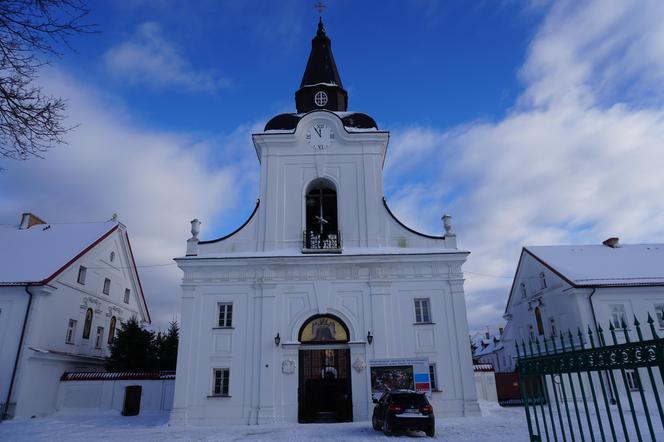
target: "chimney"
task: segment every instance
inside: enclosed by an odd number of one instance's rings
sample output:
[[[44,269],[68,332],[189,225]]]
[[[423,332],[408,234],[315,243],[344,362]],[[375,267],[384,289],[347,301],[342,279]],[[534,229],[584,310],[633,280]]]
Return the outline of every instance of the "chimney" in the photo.
[[[485,335],[486,339],[490,339],[490,334],[488,330],[485,332]]]
[[[612,237],[603,241],[603,245],[613,248],[615,248],[620,247],[619,242],[619,238],[617,237]]]
[[[501,326],[499,329],[499,335],[502,337],[504,330],[503,326],[502,328]]]
[[[46,222],[30,212],[21,214],[21,220],[19,228],[20,230],[24,230],[29,228],[35,225],[42,224],[46,224]]]

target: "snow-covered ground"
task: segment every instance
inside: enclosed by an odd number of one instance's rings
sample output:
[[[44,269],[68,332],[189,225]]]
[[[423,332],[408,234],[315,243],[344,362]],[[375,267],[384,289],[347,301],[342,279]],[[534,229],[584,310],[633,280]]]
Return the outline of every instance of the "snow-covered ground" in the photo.
[[[275,424],[259,426],[239,426],[197,427],[169,426],[167,413],[155,413],[132,417],[126,417],[108,413],[84,414],[57,414],[49,417],[33,419],[17,419],[0,423],[0,441],[6,442],[21,441],[66,441],[70,442],[111,441],[276,441],[357,441],[388,440],[393,441],[420,438],[427,440],[423,432],[387,437],[371,428],[370,422],[359,422],[339,424]],[[515,442],[529,440],[523,407],[503,408],[494,403],[480,402],[483,416],[470,418],[446,418],[437,415],[437,430],[436,439],[452,442],[465,441]]]

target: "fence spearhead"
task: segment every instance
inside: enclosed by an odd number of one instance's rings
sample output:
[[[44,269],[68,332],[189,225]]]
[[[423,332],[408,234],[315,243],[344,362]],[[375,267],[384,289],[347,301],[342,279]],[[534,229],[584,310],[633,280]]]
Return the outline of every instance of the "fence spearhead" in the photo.
[[[648,311],[648,315],[647,322],[649,324],[653,324],[654,322],[654,321],[649,312]]]
[[[583,334],[579,326],[577,329],[578,331],[577,335],[578,335],[579,340],[579,344],[583,350],[584,346],[584,339]]]
[[[572,334],[571,330],[568,330],[568,337],[569,343],[570,345],[572,350],[574,350],[573,334]]]
[[[649,325],[651,331],[652,339],[658,339],[659,337],[656,331],[654,323],[655,322],[651,316],[649,312],[648,313],[648,317],[647,321]]]

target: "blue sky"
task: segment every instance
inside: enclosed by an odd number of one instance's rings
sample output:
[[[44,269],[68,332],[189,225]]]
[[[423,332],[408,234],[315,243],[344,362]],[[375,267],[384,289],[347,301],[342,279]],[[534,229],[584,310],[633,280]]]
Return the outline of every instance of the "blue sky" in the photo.
[[[299,0],[280,2],[196,2],[193,6],[167,1],[142,1],[130,6],[122,2],[98,2],[89,21],[99,24],[99,34],[81,36],[72,42],[79,54],[67,54],[62,63],[68,71],[109,92],[132,108],[133,115],[143,123],[158,128],[184,130],[207,135],[231,131],[248,121],[263,119],[294,107],[293,94],[299,85],[317,23],[317,13],[310,2]],[[386,128],[416,122],[445,128],[478,118],[494,119],[504,114],[522,88],[516,76],[538,15],[517,4],[486,2],[469,8],[466,2],[413,2],[406,7],[399,1],[373,2],[332,1],[324,13],[325,23],[345,85],[350,94],[351,107],[369,112]],[[100,55],[126,41],[141,42],[140,29],[147,22],[159,27],[159,37],[180,53],[196,71],[205,71],[220,82],[218,86],[194,91],[182,85],[148,86],[145,82],[131,81],[110,71]]]
[[[471,328],[498,327],[521,246],[528,244],[599,243],[608,236],[620,236],[624,242],[664,242],[664,178],[659,170],[664,162],[664,91],[660,88],[664,77],[664,2],[642,0],[636,5],[618,0],[550,1],[375,1],[330,0],[323,17],[344,85],[349,93],[350,109],[370,114],[392,135],[385,170],[385,191],[392,209],[410,226],[432,233],[441,231],[440,214],[452,213],[461,246],[473,252],[465,268],[468,312]],[[8,170],[0,174],[0,223],[15,223],[22,211],[33,211],[52,223],[109,219],[115,211],[128,227],[139,265],[150,265],[140,270],[158,327],[179,314],[178,270],[169,259],[182,254],[190,218],[203,220],[203,237],[213,237],[235,230],[253,209],[258,187],[258,165],[249,136],[273,115],[294,110],[293,96],[303,73],[318,18],[311,1],[212,1],[138,0],[131,2],[95,1],[90,21],[98,24],[99,33],[79,36],[70,41],[76,52],[65,51],[39,79],[46,90],[69,99],[69,121],[80,126],[68,136],[69,145],[50,150],[46,159],[0,164]]]

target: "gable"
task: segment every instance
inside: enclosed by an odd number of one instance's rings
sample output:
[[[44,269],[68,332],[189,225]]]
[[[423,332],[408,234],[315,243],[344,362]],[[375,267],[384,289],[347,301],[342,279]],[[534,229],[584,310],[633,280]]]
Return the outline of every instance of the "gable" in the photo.
[[[150,318],[138,275],[132,255],[125,229],[122,225],[100,241],[69,265],[67,269],[59,274],[54,280],[65,285],[77,287],[104,297],[109,301],[117,305],[139,313],[139,320],[150,323]],[[85,284],[79,285],[78,278],[79,269],[83,265],[86,269]],[[110,281],[108,294],[102,292],[106,278]],[[126,289],[130,290],[129,302],[124,304],[124,294]]]
[[[525,246],[522,250],[510,291],[504,314],[509,314],[513,304],[522,299],[521,284],[524,284],[528,298],[551,287],[562,284],[572,284],[565,277],[530,253]],[[544,274],[546,288],[542,287],[541,275]]]

